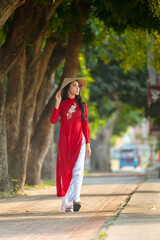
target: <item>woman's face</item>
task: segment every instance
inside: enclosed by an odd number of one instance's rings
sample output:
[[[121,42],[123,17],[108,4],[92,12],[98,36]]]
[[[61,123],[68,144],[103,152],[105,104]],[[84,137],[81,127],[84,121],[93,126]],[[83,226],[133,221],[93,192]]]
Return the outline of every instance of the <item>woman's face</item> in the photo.
[[[70,85],[69,90],[68,88],[68,93],[72,95],[79,95],[80,90],[79,86],[78,81],[74,80],[76,81],[73,81]]]

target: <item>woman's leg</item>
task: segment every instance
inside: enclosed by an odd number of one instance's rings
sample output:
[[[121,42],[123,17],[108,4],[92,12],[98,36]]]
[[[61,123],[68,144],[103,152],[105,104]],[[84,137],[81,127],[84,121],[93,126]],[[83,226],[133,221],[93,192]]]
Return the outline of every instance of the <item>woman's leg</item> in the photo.
[[[80,202],[80,194],[83,180],[84,168],[85,151],[86,147],[85,140],[84,136],[83,136],[81,148],[77,161],[72,172],[72,180],[71,180],[69,188],[66,194],[62,199],[62,210],[64,210],[68,207],[73,207],[73,201]]]

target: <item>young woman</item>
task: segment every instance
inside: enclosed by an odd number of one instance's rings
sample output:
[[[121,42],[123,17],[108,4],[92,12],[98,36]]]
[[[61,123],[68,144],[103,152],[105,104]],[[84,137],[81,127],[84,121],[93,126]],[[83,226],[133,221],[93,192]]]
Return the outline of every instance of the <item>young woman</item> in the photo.
[[[79,211],[81,206],[80,193],[83,179],[84,165],[85,153],[87,158],[89,158],[91,153],[90,144],[89,128],[88,119],[87,107],[86,103],[83,103],[81,98],[80,93],[86,85],[86,80],[78,78],[65,78],[59,92],[57,92],[55,99],[55,105],[52,113],[50,119],[51,123],[55,124],[60,116],[61,122],[59,138],[57,154],[56,180],[57,192],[57,196],[62,198],[62,206],[61,208],[67,212],[75,211]]]

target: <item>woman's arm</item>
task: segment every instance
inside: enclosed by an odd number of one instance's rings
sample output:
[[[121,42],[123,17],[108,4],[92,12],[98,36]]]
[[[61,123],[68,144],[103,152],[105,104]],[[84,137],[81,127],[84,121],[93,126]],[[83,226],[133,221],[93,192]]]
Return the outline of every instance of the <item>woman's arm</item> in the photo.
[[[90,143],[87,143],[86,146],[86,159],[90,157],[91,153]]]
[[[88,114],[87,105],[88,104],[84,103],[85,113],[85,117],[86,121],[82,121],[82,130],[86,140],[86,159],[90,157],[91,153],[90,142],[90,136],[89,129]]]

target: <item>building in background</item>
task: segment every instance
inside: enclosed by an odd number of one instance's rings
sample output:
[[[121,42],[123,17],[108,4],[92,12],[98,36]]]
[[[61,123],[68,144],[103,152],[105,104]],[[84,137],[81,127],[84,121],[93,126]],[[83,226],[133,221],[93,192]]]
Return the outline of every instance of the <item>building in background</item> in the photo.
[[[133,127],[129,127],[123,137],[117,137],[116,141],[115,146],[111,148],[110,154],[112,166],[116,165],[117,166],[114,161],[118,160],[119,162],[120,156],[120,149],[125,146],[129,145],[133,146],[134,145],[137,150],[137,153],[139,161],[139,165],[143,167],[149,167],[147,166],[153,167],[157,165],[157,153],[155,152],[156,148],[156,144],[157,142],[156,137],[152,136],[150,136],[150,124],[149,120],[145,119],[144,118],[142,122],[140,125]],[[118,167],[119,169],[120,165],[120,163]]]

